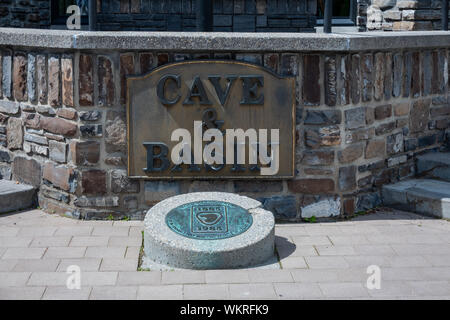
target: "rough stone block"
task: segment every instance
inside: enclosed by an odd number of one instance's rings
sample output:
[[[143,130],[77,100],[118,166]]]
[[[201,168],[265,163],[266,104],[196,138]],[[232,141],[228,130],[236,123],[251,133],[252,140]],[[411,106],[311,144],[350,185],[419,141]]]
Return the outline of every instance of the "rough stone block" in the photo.
[[[61,60],[62,82],[62,101],[64,105],[69,106],[74,106],[73,93],[73,62],[72,57],[67,56],[63,56]]]
[[[27,56],[23,53],[16,53],[14,57],[13,72],[13,84],[14,98],[18,101],[28,101],[27,84],[27,67],[28,65],[27,60]]]
[[[93,104],[94,95],[93,72],[93,56],[86,54],[80,54],[79,61],[79,102],[80,106],[92,106]]]
[[[341,212],[341,199],[338,197],[319,197],[316,201],[300,208],[301,212],[301,218],[310,218],[314,216],[318,218],[332,217],[339,216]]]
[[[48,96],[49,104],[54,107],[58,107],[61,105],[60,90],[61,85],[60,82],[60,70],[61,72],[60,60],[58,56],[50,56],[48,60]]]
[[[113,170],[110,172],[111,180],[111,191],[114,193],[139,193],[140,187],[139,181],[137,180],[132,180],[127,177],[127,171],[125,170]]]
[[[265,198],[262,202],[265,209],[271,211],[275,216],[275,218],[286,219],[293,219],[297,217],[297,207],[296,200],[294,196],[274,196],[269,198]]]
[[[84,142],[76,141],[72,141],[70,144],[70,151],[73,163],[77,165],[92,165],[98,163],[100,156],[100,143],[96,141],[82,141]]]
[[[11,150],[22,149],[23,139],[24,135],[23,131],[23,127],[22,120],[19,118],[10,118],[8,119],[7,130],[7,144],[9,149]]]
[[[107,57],[100,56],[98,59],[98,77],[99,105],[102,106],[111,106],[114,104],[115,96],[114,73],[112,61]],[[144,65],[144,69],[148,67]],[[142,60],[142,54],[141,57]]]
[[[28,159],[20,156],[16,156],[13,161],[12,169],[13,175],[13,179],[25,184],[31,185],[35,187],[39,187],[41,183],[41,178],[42,174],[41,170],[41,166],[39,162],[33,159]]]
[[[61,163],[66,163],[67,161],[67,144],[62,142],[58,142],[53,140],[49,140],[49,155],[51,160]]]
[[[84,170],[81,175],[82,177],[81,182],[82,186],[83,194],[89,195],[93,195],[104,194],[107,192],[107,175],[105,171],[96,169],[89,170]]]
[[[288,181],[288,186],[290,191],[296,193],[309,194],[313,194],[330,193],[334,191],[335,185],[333,179],[297,179]]]
[[[150,205],[170,197],[180,194],[180,189],[179,182],[163,181],[147,181],[144,186],[145,192],[145,200],[146,204]]]

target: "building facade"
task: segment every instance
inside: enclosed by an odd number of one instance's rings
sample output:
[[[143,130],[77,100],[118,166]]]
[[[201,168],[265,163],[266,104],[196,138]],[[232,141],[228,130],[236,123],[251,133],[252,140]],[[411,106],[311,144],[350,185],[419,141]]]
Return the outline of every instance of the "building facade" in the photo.
[[[213,31],[253,32],[313,32],[315,26],[322,24],[324,0],[213,0]],[[344,26],[354,26],[357,31],[365,31],[382,30],[386,31],[407,30],[440,30],[441,0],[334,0],[333,25]],[[98,22],[98,29],[108,31],[120,30],[165,31],[195,31],[195,0],[97,0]],[[87,1],[79,0],[32,0],[28,1],[8,0],[0,3],[0,27],[50,28],[64,28],[68,15],[66,11],[67,7],[73,4],[81,5],[83,17],[82,23],[87,24]]]

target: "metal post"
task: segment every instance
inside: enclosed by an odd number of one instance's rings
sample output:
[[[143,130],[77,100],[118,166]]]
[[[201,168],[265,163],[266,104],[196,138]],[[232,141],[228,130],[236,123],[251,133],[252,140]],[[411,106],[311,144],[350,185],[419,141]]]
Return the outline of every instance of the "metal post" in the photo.
[[[332,27],[332,0],[325,0],[324,20],[324,33],[331,33]]]
[[[97,27],[97,18],[96,20],[97,14],[97,0],[89,0],[89,11],[88,15],[89,19],[89,31],[96,31]]]
[[[441,22],[442,20],[442,30],[448,31],[448,0],[443,0],[442,3]]]
[[[212,1],[210,0],[196,0],[196,30],[199,31],[212,31],[212,22],[213,16],[212,11]]]

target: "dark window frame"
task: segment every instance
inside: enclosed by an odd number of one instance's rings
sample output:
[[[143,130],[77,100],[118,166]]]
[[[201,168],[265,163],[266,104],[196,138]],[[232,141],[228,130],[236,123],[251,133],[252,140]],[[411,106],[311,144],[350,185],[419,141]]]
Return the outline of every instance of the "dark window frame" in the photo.
[[[357,0],[350,0],[349,15],[350,16],[333,16],[332,19],[332,25],[335,26],[356,26],[356,24]],[[319,26],[323,26],[323,17],[318,15],[316,25]],[[334,2],[333,5],[335,5]]]

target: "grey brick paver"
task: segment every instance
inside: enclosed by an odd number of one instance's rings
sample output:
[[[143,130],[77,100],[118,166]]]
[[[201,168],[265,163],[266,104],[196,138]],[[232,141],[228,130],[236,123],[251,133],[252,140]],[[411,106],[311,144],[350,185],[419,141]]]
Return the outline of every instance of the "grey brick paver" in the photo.
[[[117,258],[103,258],[100,267],[100,271],[137,271],[138,261],[133,259]]]
[[[92,289],[91,287],[85,287],[78,289],[69,289],[66,287],[47,287],[43,296],[41,300],[88,300]]]
[[[75,236],[88,236],[92,233],[93,227],[91,226],[83,225],[81,226],[76,225],[72,226],[60,226],[56,231],[54,235],[57,236],[68,236],[66,235]]]
[[[119,272],[118,277],[117,284],[121,286],[126,286],[130,285],[133,286],[138,285],[142,286],[159,285],[161,284],[161,271],[136,271],[134,272]]]
[[[125,236],[111,236],[108,243],[108,246],[124,246],[133,247],[131,246],[140,247],[142,244],[142,236],[137,237]]]
[[[28,226],[30,227],[23,227],[19,230],[18,235],[19,237],[24,236],[32,236],[36,237],[41,236],[54,236],[56,229],[57,231],[57,227],[51,226],[41,226],[37,228],[38,227],[32,226]]]
[[[104,247],[108,245],[109,237],[107,236],[74,236],[70,242],[69,246],[74,247],[90,247],[99,246]]]
[[[67,247],[72,237],[70,236],[40,236],[34,238],[30,245],[30,247]]]
[[[277,282],[281,283],[288,282],[293,282],[293,278],[291,273],[290,270],[252,270],[249,274],[249,279],[251,283]]]
[[[80,258],[84,257],[86,251],[86,247],[52,247],[48,248],[44,256],[45,259],[50,258],[57,258],[61,259],[66,258]]]
[[[0,300],[39,300],[43,295],[46,287],[19,287],[1,288],[0,286]]]
[[[12,271],[19,272],[52,272],[56,270],[60,262],[60,259],[18,259]]]
[[[3,248],[25,247],[29,246],[33,239],[34,238],[30,236],[26,237],[17,237],[9,236],[7,237],[0,237],[0,247]]]
[[[164,284],[201,284],[206,283],[205,271],[199,270],[197,271],[177,271],[173,272],[169,271],[162,272],[162,279],[161,283]]]
[[[77,259],[61,259],[61,261],[57,269],[58,272],[66,272],[67,268],[72,265],[74,265],[79,266],[82,272],[91,271],[98,271],[100,267],[100,264],[102,259],[100,258],[79,258]]]
[[[137,299],[144,300],[167,300],[171,299],[176,300],[181,300],[183,297],[183,285],[167,285],[165,286],[139,286],[137,294]]]
[[[100,227],[95,226],[92,233],[93,236],[128,236],[130,227],[128,226],[120,226],[116,227],[110,226],[112,227],[106,226],[98,226]]]
[[[206,283],[249,283],[249,272],[246,270],[207,270],[205,274]]]
[[[278,297],[274,289],[273,284],[269,283],[252,283],[250,284],[229,284],[229,291],[230,299],[277,299]]]
[[[306,262],[310,269],[315,269],[338,268],[347,268],[350,266],[347,262],[343,257],[339,256],[318,256],[314,257],[305,257]]]
[[[288,256],[280,261],[283,268],[284,269],[304,269],[308,268],[304,257],[292,257]]]
[[[25,258],[30,259],[40,259],[44,254],[46,250],[46,248],[8,248],[6,252],[2,255],[2,259],[21,259]]]
[[[274,288],[278,297],[281,299],[312,299],[319,298],[323,297],[322,293],[318,284],[310,283],[274,283]]]
[[[183,289],[184,299],[200,300],[213,299],[229,299],[230,297],[229,288],[228,284],[186,284],[188,285],[183,285]]]
[[[29,278],[31,274],[30,272],[0,272],[0,287],[18,287],[25,286],[25,285]]]
[[[134,300],[137,298],[137,294],[138,286],[118,286],[114,287],[108,286],[101,287],[93,287],[89,299],[92,300]]]
[[[95,258],[124,258],[125,256],[126,247],[88,247],[85,255],[86,257]]]
[[[340,282],[342,283],[319,283],[322,292],[325,297],[336,298],[360,298],[358,297],[364,298],[369,297],[368,291],[363,284],[359,283],[354,283],[350,282],[346,283]]]

